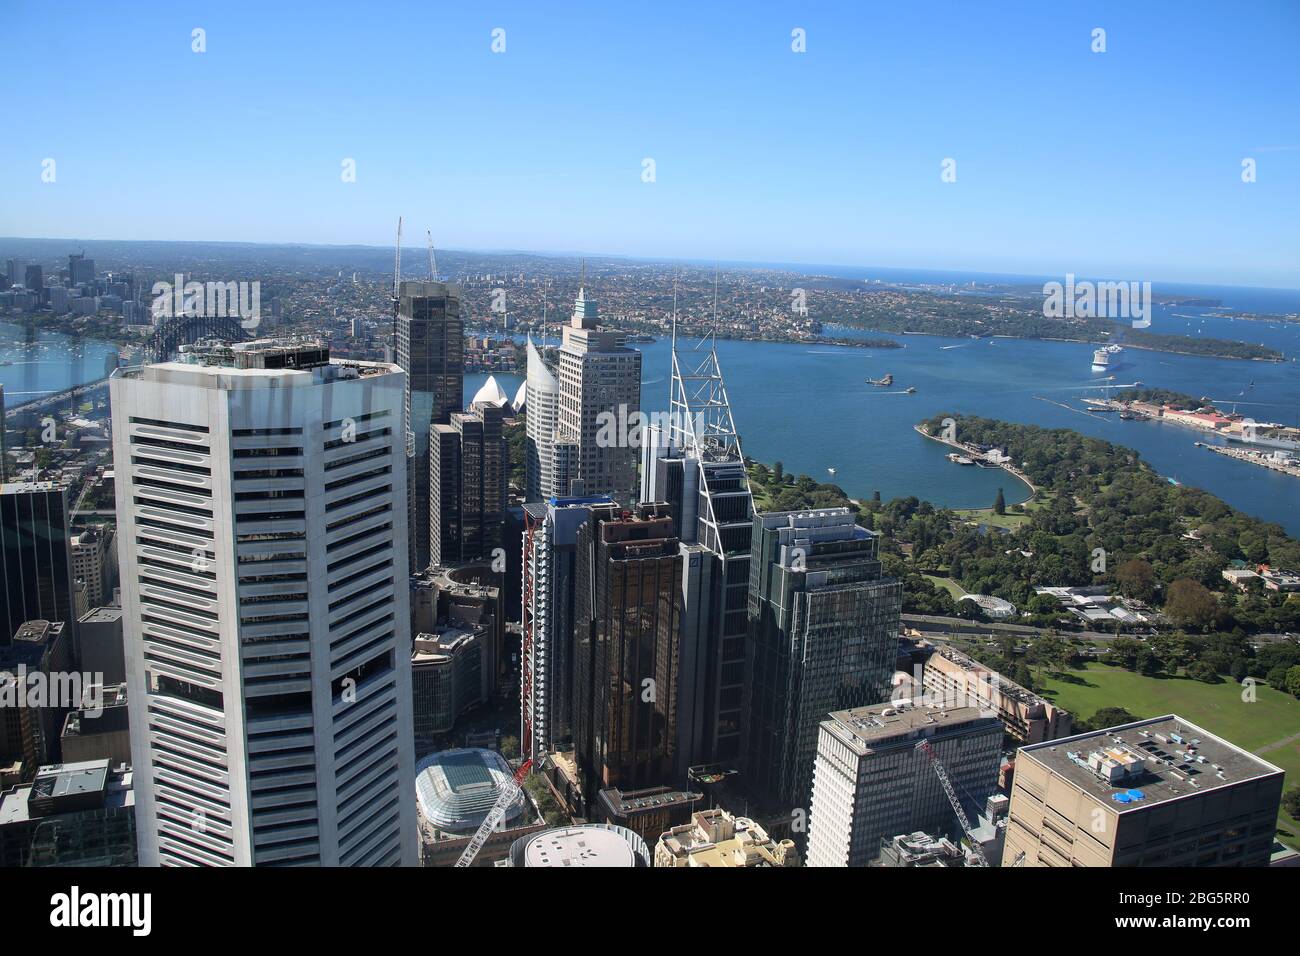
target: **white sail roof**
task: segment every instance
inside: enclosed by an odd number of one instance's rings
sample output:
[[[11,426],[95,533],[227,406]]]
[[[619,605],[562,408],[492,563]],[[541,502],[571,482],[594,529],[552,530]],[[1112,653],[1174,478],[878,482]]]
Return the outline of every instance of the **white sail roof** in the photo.
[[[508,397],[496,381],[494,376],[490,376],[474,396],[470,404],[488,403],[500,407],[506,405],[509,401]]]
[[[558,394],[559,387],[557,378],[546,365],[541,354],[533,343],[530,336],[527,345],[527,375],[526,384],[530,387],[543,393]]]
[[[513,409],[516,414],[524,412],[526,407],[527,383],[525,379],[520,385],[511,404]]]

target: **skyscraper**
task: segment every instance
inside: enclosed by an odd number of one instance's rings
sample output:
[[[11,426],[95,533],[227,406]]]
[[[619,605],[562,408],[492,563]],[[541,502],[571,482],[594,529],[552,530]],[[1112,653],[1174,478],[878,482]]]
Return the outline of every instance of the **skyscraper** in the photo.
[[[0,485],[0,573],[4,574],[0,588],[0,647],[8,645],[19,627],[28,620],[64,622],[71,632],[75,627],[72,564],[67,522],[67,488],[51,482],[21,482]]]
[[[56,763],[60,760],[60,733],[67,713],[80,704],[85,695],[86,683],[70,679],[74,669],[74,654],[71,623],[35,620],[26,622],[15,631],[12,642],[0,650],[0,679],[26,677],[16,687],[30,693],[29,687],[42,685],[50,690],[46,699],[37,703],[23,704],[22,698],[0,693],[0,721],[13,725],[13,714],[3,714],[14,706],[31,711],[31,721],[26,723],[19,715],[18,724],[23,732],[18,735],[23,742],[21,757],[24,763],[24,776],[29,779],[39,766]],[[0,751],[0,764],[14,754]]]
[[[402,445],[403,377],[393,364],[330,360],[327,349],[315,343],[263,340],[190,351],[185,360],[117,370],[110,380],[127,678],[142,865],[414,865],[416,858],[413,739],[406,548],[406,459]]]
[[[521,703],[521,752],[538,762],[551,751],[573,750],[574,658],[575,615],[578,531],[590,519],[593,507],[613,507],[608,495],[588,498],[553,498],[547,502],[526,503],[523,541]]]
[[[680,760],[688,765],[722,763],[733,767],[742,756],[741,737],[753,507],[739,436],[736,430],[714,342],[710,336],[690,349],[678,349],[674,334],[669,422],[666,430],[653,424],[642,435],[642,500],[666,501],[682,541],[684,616],[682,634],[683,679],[679,714]]]
[[[449,424],[437,424],[431,427],[429,448],[430,500],[430,560],[433,565],[443,566],[472,561],[490,561],[503,540],[508,467],[506,442],[502,435],[502,407],[491,403],[473,403],[469,411],[452,413]]]
[[[8,477],[7,441],[6,437],[7,419],[5,396],[3,384],[0,384],[0,484],[7,483]]]
[[[626,346],[626,333],[599,328],[596,303],[586,298],[585,289],[580,287],[569,326],[564,327],[558,365],[557,456],[561,442],[573,444],[572,460],[564,470],[554,465],[555,474],[569,478],[570,486],[559,491],[585,495],[606,494],[628,507],[637,501],[637,451],[629,429],[607,427],[612,421],[627,422],[640,408],[641,352]]]
[[[575,632],[575,729],[576,761],[585,797],[590,803],[601,788],[635,788],[665,783],[673,773],[677,744],[677,701],[680,661],[681,565],[678,540],[671,519],[663,505],[639,505],[635,514],[610,506],[593,506],[591,518],[579,528],[576,570]]]
[[[882,577],[875,534],[857,526],[848,507],[805,512],[775,512],[755,516],[748,609],[749,647],[745,702],[746,732],[745,772],[749,789],[761,798],[785,807],[807,809],[819,723],[832,711],[887,701],[895,665],[902,596],[901,582]]]
[[[27,289],[36,294],[38,304],[40,301],[44,290],[43,271],[41,265],[26,265],[24,272],[24,284]]]
[[[410,560],[412,569],[420,571],[429,565],[429,436],[431,424],[449,424],[451,413],[463,410],[464,339],[459,287],[443,282],[403,281],[400,286],[395,328],[396,362],[407,375],[404,404],[404,422],[409,463],[409,526],[411,534]]]
[[[995,714],[977,707],[913,706],[910,700],[833,712],[820,722],[809,820],[808,865],[824,867],[864,866],[879,857],[883,840],[919,830],[960,837],[960,826],[929,756],[916,750],[919,742],[927,740],[947,774],[969,820],[973,820],[997,785],[1003,729]]]
[[[70,284],[75,286],[83,284],[93,283],[95,278],[95,264],[93,259],[88,259],[82,254],[69,254],[69,278]]]
[[[569,493],[567,478],[557,467],[564,458],[557,459],[556,447],[558,423],[559,383],[555,369],[546,362],[543,351],[538,349],[530,337],[527,343],[527,369],[525,385],[526,427],[526,502],[545,501],[557,496],[566,497]]]

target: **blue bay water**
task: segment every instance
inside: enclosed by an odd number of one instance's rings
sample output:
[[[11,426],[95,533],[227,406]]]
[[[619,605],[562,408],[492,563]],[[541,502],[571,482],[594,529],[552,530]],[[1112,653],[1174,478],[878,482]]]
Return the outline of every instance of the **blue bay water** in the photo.
[[[1300,479],[1213,454],[1193,444],[1207,435],[1171,424],[1119,420],[1114,414],[1090,415],[1081,410],[1080,397],[1099,397],[1108,377],[1091,372],[1092,346],[1083,343],[890,335],[905,348],[888,350],[719,340],[717,348],[745,454],[768,464],[779,459],[787,470],[838,484],[853,498],[867,498],[877,489],[884,499],[910,495],[951,507],[990,507],[1000,486],[1011,504],[1029,494],[1023,483],[1001,470],[956,466],[945,459],[949,448],[916,434],[914,424],[939,412],[982,416],[1047,427],[1066,427],[1136,449],[1160,474],[1213,493],[1245,513],[1279,524],[1300,537]],[[1210,398],[1256,420],[1300,425],[1300,365],[1290,359],[1300,354],[1300,326],[1199,317],[1217,310],[1157,307],[1151,331],[1192,334],[1204,325],[1204,335],[1264,343],[1287,352],[1287,362],[1275,363],[1215,359],[1127,348],[1112,371],[1114,384],[1141,383]],[[669,343],[665,340],[636,346],[644,353],[642,407],[649,411],[668,407]],[[466,400],[486,379],[486,374],[466,375]],[[895,386],[880,389],[865,382],[889,372]],[[512,396],[521,378],[501,374],[501,387]]]
[[[913,424],[939,412],[970,414],[1050,427],[1067,427],[1137,449],[1161,474],[1214,493],[1242,511],[1279,524],[1300,537],[1300,480],[1195,448],[1200,432],[1166,424],[1131,421],[1059,407],[1040,398],[1078,407],[1080,396],[1097,395],[1106,378],[1091,373],[1091,345],[1008,339],[974,340],[907,335],[890,336],[906,347],[886,350],[719,340],[718,350],[745,452],[756,459],[839,484],[853,498],[867,498],[877,489],[885,499],[911,494],[950,507],[989,507],[1001,486],[1009,503],[1024,499],[1028,490],[1005,471],[955,466],[946,460],[947,448],[915,433]],[[1158,306],[1151,330],[1263,342],[1288,354],[1283,363],[1235,361],[1126,349],[1113,373],[1117,384],[1142,383],[1211,398],[1256,420],[1300,424],[1300,350],[1300,325],[1212,318],[1217,310]],[[8,405],[100,377],[113,345],[45,332],[33,344],[21,343],[18,327],[0,324],[4,344],[0,374]],[[667,339],[638,346],[644,353],[642,407],[648,411],[667,408],[669,376]],[[465,376],[466,400],[487,379],[485,373]],[[864,380],[893,372],[895,386],[877,389]],[[502,388],[512,397],[522,379],[501,374]],[[1249,307],[1230,300],[1222,289],[1225,307]],[[685,356],[692,343],[679,344]]]
[[[11,363],[0,365],[0,384],[4,387],[6,408],[40,397],[44,393],[61,391],[74,385],[104,377],[106,357],[117,354],[114,344],[92,339],[76,339],[48,330],[38,332],[34,340],[27,342],[22,327],[7,323],[0,323],[0,361]]]

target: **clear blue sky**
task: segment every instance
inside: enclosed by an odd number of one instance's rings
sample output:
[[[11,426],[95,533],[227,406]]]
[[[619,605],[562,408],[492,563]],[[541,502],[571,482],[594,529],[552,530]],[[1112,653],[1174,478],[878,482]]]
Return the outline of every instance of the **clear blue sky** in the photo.
[[[0,10],[0,83],[8,110],[0,148],[0,236],[388,244],[400,212],[417,244],[431,226],[438,246],[1044,273],[1300,287],[1300,2],[857,2],[712,4],[697,2],[547,4],[329,2],[123,3],[10,0]],[[1241,183],[1242,158],[1258,160],[1258,182]],[[1090,52],[1092,28],[1106,28],[1107,53]],[[207,30],[207,53],[191,53],[192,28]],[[957,183],[940,182],[940,163],[957,160]],[[790,51],[794,27],[806,29],[807,53]],[[344,157],[357,161],[357,182],[339,180]],[[41,183],[41,161],[57,161],[57,182]],[[495,27],[506,30],[506,53],[490,51]],[[645,157],[656,160],[656,183],[640,180]]]

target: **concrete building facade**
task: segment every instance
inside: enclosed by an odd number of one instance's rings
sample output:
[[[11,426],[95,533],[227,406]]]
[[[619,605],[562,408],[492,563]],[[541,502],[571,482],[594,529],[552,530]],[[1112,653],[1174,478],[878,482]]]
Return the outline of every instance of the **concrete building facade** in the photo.
[[[142,865],[414,865],[416,858],[406,527],[406,457],[401,443],[404,377],[392,364],[330,360],[320,343],[265,340],[193,349],[178,361],[118,370],[110,381],[127,681]]]
[[[607,494],[626,507],[636,502],[638,486],[637,471],[638,451],[632,440],[630,428],[623,427],[640,409],[642,353],[626,345],[626,333],[599,328],[595,302],[586,298],[584,289],[579,290],[570,324],[563,328],[563,342],[558,355],[557,447],[564,442],[573,445],[572,461],[566,467],[554,466],[555,475],[569,478],[568,493],[586,495]]]
[[[922,680],[929,699],[952,706],[980,706],[995,710],[1007,734],[1020,743],[1035,743],[1067,736],[1072,732],[1073,722],[1071,714],[948,646],[935,648],[925,662],[922,672]]]
[[[502,431],[502,408],[492,404],[473,404],[469,412],[452,412],[449,424],[433,424],[429,437],[429,547],[430,565],[440,567],[476,561],[493,561],[502,545],[509,466],[507,447]]]
[[[879,858],[884,842],[899,834],[921,831],[936,835],[961,835],[959,823],[930,759],[916,748],[922,740],[928,741],[948,775],[969,819],[974,820],[996,788],[1003,728],[996,717],[975,707],[948,709],[897,702],[835,712],[820,725],[809,822],[808,865],[822,867],[863,867]]]
[[[1002,865],[1071,867],[1146,866],[1174,867],[1268,866],[1285,773],[1278,767],[1177,716],[1167,715],[1021,748],[1016,763]]]
[[[670,829],[661,835],[655,846],[654,866],[669,868],[680,867],[737,868],[766,867],[799,867],[800,859],[794,844],[791,840],[775,841],[756,822],[746,817],[735,817],[720,808],[695,812],[690,822]]]

